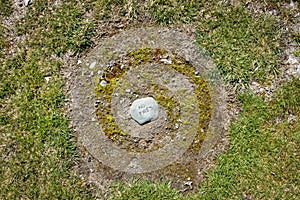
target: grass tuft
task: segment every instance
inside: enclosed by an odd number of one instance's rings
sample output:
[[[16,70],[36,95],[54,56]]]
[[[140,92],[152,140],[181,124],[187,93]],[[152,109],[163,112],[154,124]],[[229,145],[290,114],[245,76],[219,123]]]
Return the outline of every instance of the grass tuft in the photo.
[[[84,15],[88,11],[84,9],[84,4],[79,2],[73,1],[64,2],[60,5],[55,7],[51,6],[51,2],[43,1],[34,1],[34,6],[30,7],[27,16],[20,20],[17,26],[17,33],[20,35],[31,35],[28,38],[28,44],[32,47],[38,48],[43,47],[41,49],[45,54],[50,55],[54,53],[59,56],[64,55],[67,51],[71,51],[74,54],[80,53],[85,49],[91,46],[92,42],[91,39],[94,33],[95,23],[92,19],[85,19]]]
[[[191,0],[193,1],[187,0],[182,1],[172,0],[156,0],[151,2],[149,8],[152,14],[153,18],[156,23],[163,24],[189,23],[194,21],[198,19],[199,17],[199,9],[204,5],[204,1],[197,1]]]
[[[112,193],[110,197],[111,200],[124,200],[143,199],[147,200],[148,198],[149,200],[156,199],[174,199],[174,200],[183,198],[178,191],[172,189],[170,184],[166,182],[156,183],[154,184],[150,182],[133,180],[131,183],[123,184],[125,183],[115,183],[112,187]]]
[[[230,83],[239,87],[249,84],[250,81],[255,80],[262,83],[265,83],[272,80],[278,73],[280,46],[281,45],[279,28],[275,20],[270,17],[253,17],[248,11],[242,7],[231,7],[227,7],[216,9],[207,13],[204,18],[199,24],[197,35],[198,42],[210,52],[226,82]]]
[[[13,10],[12,5],[12,1],[8,0],[0,0],[0,16],[9,16],[12,12]]]

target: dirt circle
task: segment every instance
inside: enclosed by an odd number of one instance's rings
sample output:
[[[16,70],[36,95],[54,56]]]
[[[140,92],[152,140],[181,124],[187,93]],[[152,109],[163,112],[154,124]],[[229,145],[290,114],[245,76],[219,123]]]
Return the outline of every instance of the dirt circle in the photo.
[[[217,153],[222,149],[219,145],[225,137],[226,119],[226,94],[221,80],[212,61],[205,51],[191,38],[180,32],[168,29],[148,28],[141,28],[127,31],[114,36],[104,41],[87,56],[82,64],[82,70],[78,74],[75,87],[72,93],[72,117],[78,134],[78,142],[102,165],[107,167],[112,171],[122,172],[124,177],[139,176],[155,180],[163,176],[167,179],[172,180],[178,188],[183,188],[187,179],[195,185],[201,182],[204,169],[208,168]],[[159,119],[141,126],[131,118],[129,112],[130,106],[135,99],[151,96],[159,102]],[[109,179],[121,179],[113,176]]]

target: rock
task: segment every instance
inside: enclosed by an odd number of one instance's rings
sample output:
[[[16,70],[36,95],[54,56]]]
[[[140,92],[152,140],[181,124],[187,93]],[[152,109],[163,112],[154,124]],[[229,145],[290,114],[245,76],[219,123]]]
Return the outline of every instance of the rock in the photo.
[[[91,65],[89,67],[90,69],[94,69],[96,65],[96,62],[95,62],[91,63]]]
[[[161,59],[160,61],[164,63],[165,64],[172,64],[172,61],[167,59]]]
[[[126,89],[125,92],[127,93],[131,93],[131,90],[130,89]]]
[[[150,97],[145,97],[147,98],[143,98],[135,100],[132,104],[130,108],[130,114],[133,119],[141,125],[146,123],[152,121],[156,120],[158,117],[158,105],[154,98]]]
[[[104,87],[108,84],[107,83],[105,80],[102,80],[100,83],[101,86]]]
[[[50,81],[51,77],[50,76],[46,76],[45,79],[47,83]]]
[[[24,5],[27,6],[31,3],[31,0],[24,0]]]

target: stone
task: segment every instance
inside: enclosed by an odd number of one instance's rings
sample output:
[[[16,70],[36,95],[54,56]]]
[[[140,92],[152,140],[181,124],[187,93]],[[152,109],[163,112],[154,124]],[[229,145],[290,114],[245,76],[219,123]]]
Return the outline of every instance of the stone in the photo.
[[[94,69],[96,65],[96,62],[92,62],[94,63],[91,63],[89,67],[90,69]]]
[[[31,3],[31,0],[24,0],[24,5],[27,6]]]
[[[126,89],[125,92],[127,93],[131,93],[131,90],[130,89]]]
[[[159,60],[165,64],[172,64],[172,60],[164,59]]]
[[[47,84],[50,80],[52,78],[50,76],[46,76],[45,79]]]
[[[130,114],[133,119],[141,125],[142,125],[148,122],[156,120],[158,117],[158,105],[154,98],[150,97],[145,97],[147,98],[142,98],[135,100],[132,104],[130,108]]]
[[[107,83],[105,80],[102,80],[100,83],[101,86],[104,87],[108,84]]]

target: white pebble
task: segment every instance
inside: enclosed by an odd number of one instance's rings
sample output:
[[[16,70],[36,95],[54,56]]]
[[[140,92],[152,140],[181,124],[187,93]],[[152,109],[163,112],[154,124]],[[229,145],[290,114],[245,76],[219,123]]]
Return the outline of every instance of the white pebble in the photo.
[[[179,126],[176,122],[175,127],[176,130],[177,128],[178,130]]]
[[[51,78],[50,76],[46,76],[45,79],[47,83],[48,83]]]
[[[89,68],[91,69],[94,69],[96,65],[96,62],[94,62],[92,63],[91,64]]]
[[[172,64],[172,61],[167,59],[161,59],[160,61],[164,63],[165,64]]]
[[[126,89],[125,91],[126,93],[130,93],[132,91],[130,89]]]
[[[100,86],[105,87],[107,84],[108,83],[104,80],[103,79],[100,83]]]
[[[28,6],[31,2],[31,0],[24,0],[25,7],[26,6]]]

